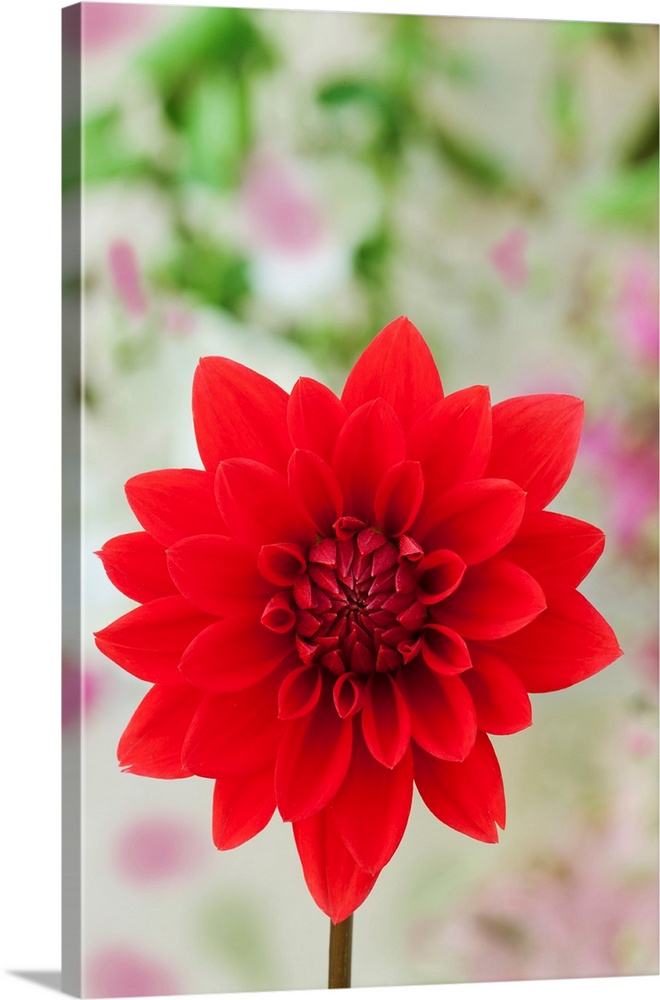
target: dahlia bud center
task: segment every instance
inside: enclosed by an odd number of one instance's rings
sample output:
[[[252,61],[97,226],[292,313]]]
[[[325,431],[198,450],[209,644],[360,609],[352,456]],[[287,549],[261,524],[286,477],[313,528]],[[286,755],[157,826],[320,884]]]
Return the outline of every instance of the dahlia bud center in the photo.
[[[412,561],[402,551],[398,539],[391,539],[375,529],[366,527],[350,535],[343,526],[337,534],[349,537],[326,538],[316,544],[309,553],[305,571],[292,587],[293,610],[298,651],[304,663],[316,662],[337,675],[349,672],[365,675],[377,671],[394,671],[418,654],[420,643],[420,630],[427,617],[427,608],[418,598],[416,559]]]

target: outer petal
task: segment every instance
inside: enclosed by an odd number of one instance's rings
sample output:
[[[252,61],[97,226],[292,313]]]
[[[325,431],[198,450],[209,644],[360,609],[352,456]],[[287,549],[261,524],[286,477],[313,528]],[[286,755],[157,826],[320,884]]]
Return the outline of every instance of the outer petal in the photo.
[[[417,516],[422,501],[424,490],[424,479],[419,462],[406,461],[391,467],[385,475],[378,488],[374,506],[377,524],[390,536],[398,536],[406,532]]]
[[[405,701],[396,683],[388,673],[374,673],[370,677],[365,689],[362,717],[362,729],[367,746],[375,759],[387,768],[394,768],[404,755],[409,745],[411,726],[410,718]]]
[[[332,532],[332,527],[343,511],[343,498],[341,489],[331,468],[319,455],[312,451],[296,449],[291,456],[288,469],[288,478],[291,494],[322,535],[329,536]]]
[[[150,682],[181,684],[181,677],[178,668],[183,652],[192,640],[214,620],[210,616],[201,612],[179,595],[157,599],[132,610],[95,634],[96,644],[100,651],[135,676]]]
[[[160,544],[167,547],[187,536],[207,533],[226,534],[227,530],[214,498],[214,478],[211,473],[189,469],[172,469],[144,473],[131,478],[125,485],[126,496],[133,512],[144,529]]]
[[[453,549],[469,566],[484,561],[500,551],[514,536],[521,522],[525,508],[525,493],[511,481],[494,479],[483,479],[467,483],[462,483],[448,491],[423,511],[412,533],[427,552],[433,549]]]
[[[413,425],[408,436],[408,458],[419,461],[423,468],[427,497],[435,497],[449,488],[463,481],[475,480],[481,477],[490,457],[492,438],[492,424],[489,388],[482,386],[474,386],[451,394],[426,411]]]
[[[106,542],[97,554],[100,557],[109,579],[116,588],[133,600],[143,603],[162,597],[174,595],[178,591],[168,572],[164,548],[145,532],[134,532],[117,536]]]
[[[354,729],[354,742],[350,768],[345,780],[329,808],[341,837],[360,866],[376,875],[387,864],[398,847],[406,827],[411,807],[413,779],[412,756],[410,747],[393,769],[386,768],[376,760],[367,748],[360,732],[360,728],[357,724]],[[365,796],[369,798],[365,809]]]
[[[505,800],[500,768],[493,747],[485,734],[479,732],[471,754],[463,762],[457,763],[439,760],[414,746],[414,762],[415,782],[423,800],[432,813],[444,823],[460,832],[485,842],[498,842],[497,826],[505,828]]]
[[[392,407],[385,400],[377,399],[363,405],[353,412],[344,425],[339,435],[334,453],[333,466],[344,495],[344,509],[347,514],[368,521],[373,519],[374,501],[379,484],[390,467],[402,461],[405,456],[405,439],[401,425]]]
[[[431,754],[442,759],[459,761],[465,759],[473,747],[476,734],[476,715],[473,702],[461,678],[457,676],[439,675],[419,659],[402,668],[397,677],[397,683],[404,696],[411,718],[413,740]]]
[[[273,766],[282,728],[277,718],[277,688],[285,671],[283,667],[265,680],[243,691],[220,695],[205,694],[191,723],[182,751],[183,764],[190,771],[198,775],[211,778],[249,774],[262,770],[268,763]]]
[[[214,788],[213,803],[213,840],[218,850],[227,850],[242,845],[264,829],[272,817],[275,807],[273,766],[253,774],[236,777],[224,777],[216,780]]]
[[[213,473],[221,460],[236,457],[254,459],[281,471],[285,469],[291,449],[286,422],[287,393],[267,378],[236,362],[223,357],[207,357],[201,359],[195,372],[193,383],[193,418],[199,453],[205,467]]]
[[[349,375],[342,397],[342,401],[350,413],[366,402],[378,398],[384,399],[392,406],[405,430],[409,428],[419,416],[443,396],[441,381],[431,353],[420,333],[407,317],[399,317],[383,329],[361,355]]]
[[[327,808],[308,818],[293,823],[293,831],[307,886],[317,905],[335,924],[344,920],[362,904],[375,884],[377,876],[366,871],[357,864],[341,838]]]
[[[543,692],[563,689],[591,676],[618,658],[622,653],[612,629],[599,612],[578,592],[557,590],[547,593],[548,607],[538,618],[519,632],[493,643],[486,644],[489,649],[513,668],[529,692]]]
[[[450,627],[466,638],[477,639],[497,639],[517,631],[539,616],[546,606],[546,599],[543,591],[535,579],[517,565],[499,557],[495,557],[467,570],[459,588],[445,600],[431,609],[431,614],[442,624]]]
[[[200,535],[179,541],[167,551],[167,561],[172,578],[181,592],[191,603],[210,614],[221,617],[233,614],[250,612],[261,613],[275,589],[263,579],[257,568],[255,553],[251,549],[235,539],[217,535]]]
[[[568,478],[576,456],[583,421],[584,405],[580,399],[569,395],[544,394],[511,398],[493,406],[493,445],[490,461],[485,472],[486,476],[508,478],[519,484],[527,493],[527,509],[542,509],[555,497]]]
[[[202,631],[186,649],[181,659],[180,666],[181,673],[191,683],[203,690],[215,693],[236,692],[257,683],[269,674],[295,646],[290,635],[273,632],[252,615],[243,615],[217,621]]]
[[[182,765],[181,752],[185,736],[203,695],[186,684],[162,685],[157,684],[144,697],[131,719],[119,742],[117,753],[120,766],[124,771],[148,777],[165,778],[189,777],[191,772]]]
[[[304,377],[299,379],[294,386],[288,401],[287,418],[290,437],[294,447],[314,452],[323,458],[327,463],[331,462],[337,437],[347,415],[344,405],[330,389],[313,379]]]
[[[521,680],[505,662],[479,643],[469,643],[473,669],[464,674],[463,679],[472,697],[477,715],[477,722],[479,729],[494,734],[503,735],[517,732],[532,724],[532,709],[529,697]]]
[[[557,513],[548,511],[530,511],[525,516],[515,537],[501,554],[526,569],[544,586],[577,587],[591,569],[603,551],[605,540],[603,532],[589,523]]]
[[[275,785],[278,807],[284,821],[297,821],[318,812],[334,797],[344,779],[350,762],[352,741],[352,723],[350,719],[342,720],[337,716],[332,697],[332,685],[325,679],[324,687],[320,698],[313,711],[302,717],[286,723],[278,754],[275,775]]]
[[[286,479],[263,464],[245,459],[234,459],[221,462],[218,467],[215,486],[217,503],[233,535],[253,548],[259,549],[263,544],[281,542],[296,542],[304,545],[312,544],[316,536],[314,526],[291,496]]]

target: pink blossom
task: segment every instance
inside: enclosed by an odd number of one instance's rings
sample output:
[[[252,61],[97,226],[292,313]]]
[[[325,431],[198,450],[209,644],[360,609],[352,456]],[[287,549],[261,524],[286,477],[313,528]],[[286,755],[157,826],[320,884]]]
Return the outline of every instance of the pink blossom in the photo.
[[[243,204],[249,227],[256,241],[267,248],[289,255],[303,255],[315,248],[324,238],[324,226],[321,214],[293,167],[270,154],[262,152],[253,158],[246,171],[242,191]]]
[[[88,965],[85,995],[95,997],[125,997],[171,995],[180,992],[179,986],[169,969],[160,963],[130,948],[122,946],[114,946],[98,951],[92,958]]]
[[[622,345],[640,362],[657,362],[659,355],[658,269],[656,261],[652,261],[638,254],[629,263],[623,272],[618,307],[618,328]]]
[[[62,723],[63,730],[71,727],[80,718],[80,709],[89,710],[96,702],[100,693],[101,684],[97,675],[87,670],[83,672],[70,660],[64,659],[62,665],[62,696],[61,701]]]
[[[513,229],[500,241],[491,248],[489,256],[491,263],[499,273],[506,287],[513,291],[522,289],[528,281],[528,266],[524,256],[528,241],[528,234],[521,229]]]
[[[82,3],[82,41],[84,49],[88,52],[94,52],[114,46],[141,32],[153,17],[153,12],[147,5],[104,3]]]
[[[111,277],[116,290],[128,314],[135,319],[141,319],[147,311],[147,300],[142,285],[137,258],[133,248],[128,242],[117,240],[110,245],[108,253],[108,261]]]
[[[179,821],[158,817],[139,819],[121,832],[115,847],[116,862],[123,875],[136,882],[153,882],[190,873],[197,867],[203,851],[204,845],[196,830],[188,825]]]

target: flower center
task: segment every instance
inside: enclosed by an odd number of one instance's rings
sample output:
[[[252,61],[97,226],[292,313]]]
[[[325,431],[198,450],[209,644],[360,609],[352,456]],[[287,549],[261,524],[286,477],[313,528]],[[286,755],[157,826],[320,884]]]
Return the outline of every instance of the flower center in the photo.
[[[377,671],[394,671],[417,655],[421,643],[420,630],[427,617],[427,607],[418,599],[416,564],[422,554],[408,538],[403,546],[400,539],[393,540],[374,528],[337,523],[337,538],[324,538],[309,551],[306,568],[293,585],[292,596],[297,649],[303,663],[317,662],[337,676],[349,672],[367,674]]]

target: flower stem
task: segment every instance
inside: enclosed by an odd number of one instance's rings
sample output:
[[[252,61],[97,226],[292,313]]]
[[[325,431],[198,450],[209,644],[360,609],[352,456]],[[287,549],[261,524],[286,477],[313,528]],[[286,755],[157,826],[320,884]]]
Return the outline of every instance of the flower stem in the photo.
[[[348,918],[336,924],[331,922],[330,930],[329,959],[328,988],[348,988],[351,984],[351,963],[353,915],[351,914]]]

